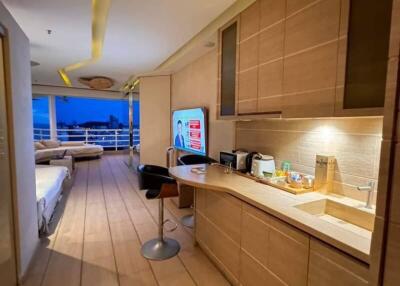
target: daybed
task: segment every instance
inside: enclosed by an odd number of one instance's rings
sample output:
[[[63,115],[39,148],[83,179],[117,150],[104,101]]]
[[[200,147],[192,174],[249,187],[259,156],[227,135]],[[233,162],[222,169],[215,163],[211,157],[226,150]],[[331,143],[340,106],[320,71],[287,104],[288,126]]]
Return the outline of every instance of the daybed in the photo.
[[[53,214],[55,208],[61,197],[63,186],[64,180],[70,177],[69,171],[66,167],[60,166],[36,165],[35,171],[36,179],[36,195],[37,201],[38,223],[39,231],[44,233],[48,233],[48,226],[51,218]]]
[[[96,157],[100,157],[103,153],[103,147],[98,145],[88,144],[81,142],[62,142],[54,140],[42,140],[44,141],[35,142],[35,159],[37,163],[42,162],[48,161],[58,155],[62,155],[66,149],[66,155],[70,155],[76,158]]]

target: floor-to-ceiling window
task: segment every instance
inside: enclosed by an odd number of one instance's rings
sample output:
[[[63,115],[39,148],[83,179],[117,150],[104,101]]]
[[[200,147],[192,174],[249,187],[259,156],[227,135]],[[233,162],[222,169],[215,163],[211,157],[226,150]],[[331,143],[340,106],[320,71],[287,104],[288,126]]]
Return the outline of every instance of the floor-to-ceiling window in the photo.
[[[48,96],[34,95],[32,100],[33,120],[34,136],[34,140],[42,140],[50,138],[50,130],[49,107],[49,100]]]
[[[129,147],[129,105],[127,99],[109,99],[89,98],[66,96],[56,96],[54,110],[57,129],[57,139],[63,141],[83,141],[87,143],[99,144],[109,149],[123,149]],[[48,139],[50,136],[50,125],[49,104],[51,104],[48,96],[43,96],[35,95],[33,99],[35,140]],[[136,99],[133,103],[133,111],[134,145],[140,144],[139,133],[139,103]]]

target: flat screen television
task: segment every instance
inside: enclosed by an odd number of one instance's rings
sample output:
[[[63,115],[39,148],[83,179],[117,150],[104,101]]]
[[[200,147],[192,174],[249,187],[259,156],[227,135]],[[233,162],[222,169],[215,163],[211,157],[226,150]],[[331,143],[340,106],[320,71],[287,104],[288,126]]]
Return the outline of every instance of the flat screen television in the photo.
[[[174,148],[191,153],[202,155],[207,155],[207,112],[206,108],[200,107],[198,108],[185,109],[177,110],[173,111],[172,116],[172,126],[173,144]]]

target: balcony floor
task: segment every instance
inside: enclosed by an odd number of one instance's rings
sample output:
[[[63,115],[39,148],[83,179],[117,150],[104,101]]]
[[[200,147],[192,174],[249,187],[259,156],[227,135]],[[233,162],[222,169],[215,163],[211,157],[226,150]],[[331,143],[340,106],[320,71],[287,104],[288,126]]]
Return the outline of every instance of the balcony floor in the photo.
[[[102,159],[78,162],[73,185],[65,194],[62,201],[57,208],[54,220],[52,234],[42,239],[37,253],[24,281],[23,285],[69,286],[80,285],[185,285],[230,285],[206,256],[201,249],[193,245],[193,231],[180,225],[175,232],[165,234],[178,240],[182,248],[178,256],[168,260],[159,262],[145,260],[140,253],[141,246],[146,240],[157,237],[158,200],[147,201],[143,191],[138,191],[137,176],[124,165],[128,158],[124,155],[105,155]],[[178,210],[171,201],[167,199],[165,217],[179,222],[179,218],[191,210]]]

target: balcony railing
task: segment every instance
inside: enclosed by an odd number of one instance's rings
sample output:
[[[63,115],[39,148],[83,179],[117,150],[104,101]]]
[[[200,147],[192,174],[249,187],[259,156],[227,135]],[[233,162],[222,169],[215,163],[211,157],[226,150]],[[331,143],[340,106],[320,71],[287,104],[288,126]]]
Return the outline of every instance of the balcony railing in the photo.
[[[57,139],[61,141],[82,141],[89,144],[97,144],[102,146],[106,149],[113,149],[117,150],[129,148],[129,129],[86,129],[80,128],[78,129],[57,129]],[[51,138],[51,134],[50,129],[34,128],[34,141],[47,140]],[[133,129],[133,146],[140,144],[140,129]]]

